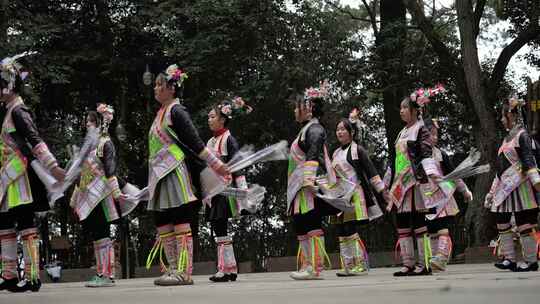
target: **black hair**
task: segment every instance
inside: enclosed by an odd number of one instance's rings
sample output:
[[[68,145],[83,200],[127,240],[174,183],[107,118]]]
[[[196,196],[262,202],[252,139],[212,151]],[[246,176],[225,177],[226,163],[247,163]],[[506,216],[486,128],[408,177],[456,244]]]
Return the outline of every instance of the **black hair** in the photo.
[[[424,126],[430,131],[432,131],[434,129],[438,129],[436,125],[432,119],[424,119]]]
[[[224,100],[223,102],[217,104],[212,107],[212,108],[219,117],[224,119],[224,126],[227,127],[231,119],[221,112],[221,108],[220,110],[219,105],[224,104]]]
[[[95,111],[89,111],[87,115],[87,119],[88,119],[96,124],[96,128],[97,126],[99,128],[101,125],[101,119],[100,114],[99,114]]]
[[[324,99],[322,98],[313,98],[312,100],[311,98],[312,107],[312,111],[313,117],[319,118],[323,117],[324,113]]]
[[[504,102],[502,106],[503,115],[507,118],[508,118],[507,113],[511,113],[515,115],[515,119],[519,122],[519,118],[521,117],[523,125],[526,126],[528,125],[527,117],[524,106],[515,106],[511,111],[509,102]]]
[[[409,105],[409,110],[412,114],[412,110],[415,109],[417,110],[417,117],[418,117],[422,114],[422,110],[419,104],[415,101],[413,101],[410,97],[406,97],[400,102],[403,103],[407,103],[408,107]]]
[[[172,79],[168,80],[167,75],[163,73],[159,73],[156,78],[156,81],[161,81],[166,82],[167,86],[167,87],[175,89],[173,97],[175,98],[179,98],[181,99],[183,95],[183,84],[178,86],[177,81],[176,81]]]
[[[519,106],[514,107],[511,111],[510,108],[510,104],[508,102],[504,102],[502,107],[502,111],[505,113],[507,113],[509,112],[517,115],[519,112],[518,110]]]
[[[24,87],[24,82],[20,76],[21,75],[16,75],[15,80],[15,82],[12,92],[19,95],[23,93]],[[0,89],[3,90],[3,89],[8,87],[8,82],[5,80],[1,78],[0,79]]]
[[[312,98],[308,101],[311,103],[312,107],[312,116],[319,119],[323,117],[324,113],[324,99],[319,97],[315,97],[317,98]],[[302,95],[297,95],[294,99],[296,106],[300,106],[301,104],[306,102],[306,101]]]
[[[339,120],[336,125],[336,130],[337,128],[337,126],[341,123],[343,123],[344,127],[348,132],[353,140],[355,139],[357,134],[358,134],[358,130],[355,124],[351,123],[348,119],[344,118],[343,118]]]

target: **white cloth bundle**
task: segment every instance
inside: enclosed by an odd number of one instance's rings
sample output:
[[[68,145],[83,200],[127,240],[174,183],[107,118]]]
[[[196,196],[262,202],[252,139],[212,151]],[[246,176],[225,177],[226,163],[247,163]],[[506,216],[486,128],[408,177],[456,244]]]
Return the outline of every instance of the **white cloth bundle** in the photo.
[[[126,197],[124,201],[120,203],[120,209],[122,218],[127,215],[131,212],[136,208],[140,201],[147,201],[149,197],[148,187],[141,189],[129,183],[125,183],[127,184],[122,188],[122,192]]]
[[[240,211],[245,210],[250,213],[255,213],[259,208],[264,198],[266,191],[265,187],[263,187],[257,184],[253,184],[248,189],[244,189],[234,188],[228,187],[223,191],[219,194],[228,197],[235,197],[240,206]]]
[[[316,194],[316,196],[322,199],[329,204],[340,210],[345,211],[350,211],[354,210],[354,206],[351,201],[351,200],[356,188],[356,184],[344,178],[338,178],[337,183],[333,185],[329,184],[329,182],[326,176],[322,176],[317,178],[318,191]]]
[[[257,163],[279,160],[284,160],[288,158],[287,143],[286,141],[281,141],[277,143],[256,152],[254,152],[252,146],[248,146],[244,147],[234,155],[227,165],[231,173],[237,172]],[[214,172],[211,168],[207,167],[200,174],[201,185],[203,196],[203,201],[207,204],[211,199],[212,197],[225,191],[228,186],[228,181]],[[250,193],[259,193],[256,200],[262,201],[260,188],[264,189],[263,187],[256,185],[251,185],[251,188],[258,190]]]

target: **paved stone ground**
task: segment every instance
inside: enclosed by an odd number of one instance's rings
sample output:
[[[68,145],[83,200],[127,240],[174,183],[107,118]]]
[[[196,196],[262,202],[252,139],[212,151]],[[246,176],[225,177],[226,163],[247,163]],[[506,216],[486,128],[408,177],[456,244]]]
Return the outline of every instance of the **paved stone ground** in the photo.
[[[96,289],[85,288],[82,283],[45,284],[39,293],[13,294],[6,292],[0,292],[0,304],[79,303],[127,303],[132,304],[143,303],[147,304],[168,303],[174,304],[187,303],[253,304],[266,303],[280,304],[291,303],[299,304],[304,303],[368,303],[372,304],[389,303],[448,303],[457,304],[476,303],[503,304],[540,303],[540,272],[524,273],[515,273],[499,271],[487,264],[470,264],[468,265],[451,265],[446,273],[423,277],[405,278],[394,278],[391,274],[397,268],[385,268],[373,269],[368,276],[349,278],[337,278],[334,271],[324,272],[325,281],[294,281],[288,278],[288,273],[261,273],[240,275],[237,282],[216,284],[209,282],[206,276],[196,276],[194,286],[162,287],[154,287],[151,279],[118,280],[116,287]]]

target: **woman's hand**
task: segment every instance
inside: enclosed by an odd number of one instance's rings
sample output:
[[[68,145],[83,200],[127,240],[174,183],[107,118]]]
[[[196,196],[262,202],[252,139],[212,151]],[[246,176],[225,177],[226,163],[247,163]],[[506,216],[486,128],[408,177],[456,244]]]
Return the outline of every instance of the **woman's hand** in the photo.
[[[442,182],[443,181],[441,176],[437,175],[430,175],[429,177],[434,183],[438,184]]]
[[[385,201],[387,202],[386,211],[390,212],[392,210],[394,203],[394,199],[390,193],[386,188],[384,191],[383,189],[382,195]]]
[[[226,177],[226,176],[230,176],[231,173],[230,170],[226,164],[222,164],[222,165],[218,167],[215,169],[216,173],[217,173],[221,176]]]
[[[487,208],[491,208],[493,201],[493,195],[490,193],[488,193],[485,198],[484,205]]]
[[[63,182],[64,179],[66,174],[65,170],[58,166],[55,167],[51,169],[51,173],[55,179],[59,182]]]
[[[473,194],[470,190],[466,190],[463,194],[463,195],[465,202],[472,202],[473,200]]]

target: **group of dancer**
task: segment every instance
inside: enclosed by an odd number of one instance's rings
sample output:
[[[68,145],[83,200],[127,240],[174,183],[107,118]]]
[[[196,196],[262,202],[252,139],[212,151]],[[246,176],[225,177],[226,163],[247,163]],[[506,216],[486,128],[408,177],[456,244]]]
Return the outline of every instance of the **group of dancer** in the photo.
[[[401,101],[400,115],[405,125],[395,143],[396,155],[383,179],[358,139],[360,120],[357,109],[336,124],[335,135],[340,145],[330,157],[327,145],[328,131],[321,123],[328,91],[323,82],[320,87],[307,89],[305,94],[294,97],[294,118],[302,127],[290,147],[287,186],[287,215],[291,217],[298,242],[299,269],[289,275],[296,280],[321,279],[327,257],[322,222],[328,216],[337,229],[342,267],[337,276],[367,275],[369,268],[368,253],[358,233],[369,222],[383,215],[383,210],[397,212],[397,230],[400,255],[403,266],[394,276],[417,276],[445,270],[453,249],[448,227],[459,211],[454,195],[457,190],[467,202],[474,197],[463,180],[448,180],[443,178],[455,168],[449,156],[438,145],[439,121],[423,119],[422,115],[431,95],[441,91],[440,87],[415,92]],[[249,188],[245,176],[238,172],[232,173],[227,164],[239,150],[240,145],[228,128],[229,122],[236,117],[251,112],[252,108],[240,97],[219,102],[208,112],[208,124],[214,136],[205,145],[179,97],[188,75],[173,64],[156,77],[154,92],[160,106],[148,135],[149,156],[148,195],[147,210],[153,213],[157,230],[157,239],[148,262],[163,252],[167,263],[161,261],[163,274],[153,282],[158,286],[193,285],[193,244],[191,224],[203,200],[193,163],[207,167],[236,189],[245,190]],[[41,285],[38,231],[34,219],[35,213],[49,209],[46,187],[40,178],[43,171],[62,183],[66,174],[41,138],[32,119],[31,111],[20,96],[27,74],[16,60],[23,55],[4,59],[1,64],[0,99],[7,110],[1,131],[0,214],[1,266],[0,289],[15,292],[38,291]],[[486,206],[495,214],[500,235],[499,249],[503,258],[495,267],[517,271],[538,270],[538,240],[536,236],[538,204],[534,191],[540,191],[540,179],[534,154],[536,147],[519,120],[520,103],[513,99],[503,105],[501,120],[508,132],[498,154],[499,167],[490,192],[486,197]],[[114,146],[107,129],[115,115],[112,106],[101,103],[85,117],[87,130],[97,130],[99,139],[89,150],[82,165],[78,184],[72,194],[70,204],[82,225],[84,233],[92,237],[96,262],[96,275],[85,285],[89,287],[114,286],[114,254],[109,225],[135,208],[128,201],[125,189],[129,184],[117,177],[117,160]],[[243,213],[239,198],[218,195],[204,201],[206,218],[210,223],[217,247],[217,272],[209,279],[214,282],[236,281],[238,270],[228,220]],[[510,220],[515,217],[525,261],[517,266]],[[340,205],[321,193],[329,193],[339,184],[351,185],[346,201]],[[24,276],[17,272],[17,252],[18,234],[23,242]]]

